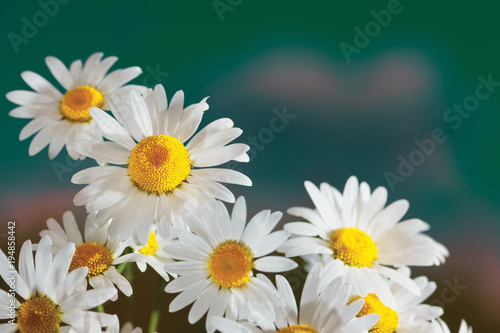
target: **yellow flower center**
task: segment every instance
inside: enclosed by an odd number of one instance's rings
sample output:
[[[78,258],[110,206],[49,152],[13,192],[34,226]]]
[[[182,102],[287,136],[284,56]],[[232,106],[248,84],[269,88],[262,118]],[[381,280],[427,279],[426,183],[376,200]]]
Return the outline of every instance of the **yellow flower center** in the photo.
[[[240,242],[232,240],[228,240],[218,245],[211,254],[208,261],[208,270],[211,279],[222,288],[233,288],[242,287],[250,280],[250,276],[253,266],[253,254],[247,246]]]
[[[347,265],[357,267],[370,267],[376,259],[377,253],[377,247],[369,235],[357,228],[341,228],[331,233],[330,240],[330,246],[333,251],[333,257],[342,261]]]
[[[21,333],[49,333],[58,332],[61,321],[59,309],[57,305],[49,299],[45,297],[42,298],[34,297],[23,302],[17,312],[18,322],[18,328]]]
[[[146,255],[153,255],[157,252],[156,251],[158,248],[156,237],[154,232],[152,231],[151,230],[150,236],[147,242],[147,245],[142,247],[139,251],[141,254]]]
[[[101,107],[104,103],[104,98],[100,91],[90,86],[86,85],[77,87],[66,92],[61,100],[60,109],[65,119],[75,122],[86,122],[90,120],[91,116],[89,110],[90,107]]]
[[[375,294],[371,293],[364,298],[365,300],[364,306],[358,314],[357,317],[361,317],[370,314],[376,313],[380,315],[380,320],[368,331],[371,333],[394,333],[398,325],[398,316],[397,312],[390,308],[385,306]],[[364,297],[355,296],[351,302],[353,302]]]
[[[139,188],[148,192],[159,194],[173,191],[176,187],[180,186],[182,182],[186,180],[189,175],[192,166],[188,151],[180,141],[173,137],[165,135],[154,135],[146,138],[139,142],[133,149],[129,158],[128,167],[130,178]]]
[[[315,329],[307,325],[293,325],[279,330],[277,330],[277,333],[317,333],[319,332]]]
[[[102,275],[110,266],[113,260],[112,256],[111,251],[101,244],[94,242],[88,243],[83,243],[77,246],[70,267],[69,271],[82,267],[88,267],[88,273],[87,277],[90,278],[94,276]]]

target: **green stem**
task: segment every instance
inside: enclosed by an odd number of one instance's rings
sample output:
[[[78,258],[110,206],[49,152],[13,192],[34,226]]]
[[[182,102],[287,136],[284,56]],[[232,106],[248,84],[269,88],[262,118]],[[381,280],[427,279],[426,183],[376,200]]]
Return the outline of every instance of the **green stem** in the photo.
[[[126,262],[119,264],[119,265],[117,269],[117,271],[120,275],[122,273],[125,268],[129,263],[130,262]]]
[[[102,304],[97,307],[97,308],[100,313],[106,313],[103,305]]]
[[[158,275],[158,283],[157,296],[155,305],[154,309],[151,314],[150,319],[150,321],[148,333],[152,333],[157,332],[158,329],[161,312],[163,297],[164,281],[162,277]]]
[[[125,274],[124,272],[125,278],[131,283],[129,284],[133,285],[134,275],[134,266],[132,265],[127,265],[125,268]],[[132,294],[129,298],[127,303],[126,314],[126,320],[131,322],[132,306],[134,294]]]

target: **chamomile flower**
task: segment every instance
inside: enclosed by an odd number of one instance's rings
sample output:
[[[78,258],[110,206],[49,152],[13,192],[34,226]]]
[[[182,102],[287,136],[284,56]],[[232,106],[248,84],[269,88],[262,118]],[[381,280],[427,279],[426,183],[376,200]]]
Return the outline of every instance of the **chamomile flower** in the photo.
[[[19,274],[4,253],[0,250],[0,274],[11,289],[8,291],[0,290],[0,320],[8,319],[10,322],[0,324],[0,331],[5,333],[16,332],[80,332],[101,333],[101,327],[108,327],[116,320],[116,316],[108,314],[87,311],[100,305],[116,295],[116,288],[106,288],[79,292],[80,285],[84,282],[89,268],[83,267],[72,271],[68,274],[75,248],[74,244],[70,243],[63,247],[53,257],[52,250],[52,242],[49,236],[45,236],[41,240],[34,259],[31,241],[26,241],[21,248],[19,259]]]
[[[50,235],[54,244],[54,251],[56,252],[62,247],[71,242],[76,245],[76,250],[71,262],[70,271],[82,267],[88,267],[88,272],[87,276],[88,282],[93,288],[101,288],[114,287],[114,285],[127,296],[131,295],[133,291],[129,281],[119,273],[117,271],[115,266],[121,263],[127,262],[144,261],[143,257],[134,253],[122,255],[124,250],[131,244],[128,242],[123,242],[118,239],[108,240],[108,223],[99,229],[95,225],[95,214],[89,214],[85,223],[85,240],[83,239],[73,214],[69,210],[63,214],[63,221],[64,229],[52,218],[47,220],[47,224],[48,230],[44,230],[40,232],[40,236]],[[112,299],[113,302],[118,298],[117,294]],[[86,281],[82,287],[86,288]]]
[[[233,128],[233,122],[226,118],[214,121],[193,136],[201,121],[204,111],[209,108],[205,98],[199,103],[183,108],[184,96],[182,91],[178,91],[167,106],[167,98],[163,86],[157,85],[154,90],[149,90],[141,97],[138,92],[132,91],[126,101],[112,95],[108,100],[116,120],[98,108],[91,108],[90,113],[107,138],[112,141],[94,144],[87,141],[76,143],[71,146],[83,155],[115,165],[100,166],[82,170],[73,176],[72,182],[78,184],[89,184],[74,197],[75,205],[86,205],[88,210],[97,212],[97,222],[101,224],[113,217],[109,231],[111,239],[119,235],[123,241],[133,237],[137,244],[146,245],[153,222],[156,218],[158,230],[165,238],[171,222],[178,227],[185,215],[204,202],[216,199],[234,203],[234,195],[219,182],[251,186],[250,178],[234,170],[212,167],[231,161],[249,161],[246,144],[227,144],[242,134],[241,128]]]
[[[196,323],[208,310],[208,316],[225,316],[231,319],[247,319],[251,321],[263,316],[274,316],[272,302],[279,302],[280,298],[273,286],[264,282],[264,277],[254,276],[254,270],[265,272],[281,272],[293,269],[298,265],[289,258],[267,255],[274,251],[289,237],[289,233],[283,230],[270,233],[282,217],[280,212],[272,213],[268,210],[262,211],[253,217],[246,226],[246,202],[241,196],[236,202],[231,217],[222,202],[215,202],[213,209],[203,207],[197,220],[191,220],[187,222],[193,232],[178,230],[177,235],[183,245],[169,246],[165,250],[180,261],[166,266],[167,270],[181,275],[166,286],[165,291],[169,293],[182,292],[170,303],[169,312],[175,312],[194,302],[188,317],[189,323]]]
[[[321,264],[317,263],[307,276],[302,293],[298,312],[293,290],[287,280],[281,275],[276,276],[276,282],[278,291],[284,300],[284,304],[276,308],[276,319],[273,323],[262,322],[258,323],[259,328],[249,323],[239,322],[220,317],[208,317],[208,325],[224,333],[231,333],[235,332],[244,333],[272,333],[276,332],[283,333],[358,333],[365,332],[379,320],[380,315],[374,314],[356,318],[356,314],[360,311],[364,304],[364,300],[358,300],[346,306],[349,295],[349,286],[342,281],[342,277],[331,280],[328,276],[327,280],[332,281],[325,286]]]
[[[50,144],[48,153],[50,160],[57,156],[65,144],[69,155],[74,159],[85,158],[67,145],[72,142],[81,140],[102,141],[102,135],[89,113],[89,107],[98,107],[108,109],[107,99],[110,94],[122,94],[132,89],[144,90],[144,87],[133,85],[123,86],[128,82],[142,73],[140,67],[131,67],[123,69],[118,69],[110,73],[106,74],[118,58],[113,56],[102,59],[103,53],[93,53],[82,66],[82,60],[73,61],[69,69],[58,59],[52,56],[46,57],[45,61],[51,73],[64,89],[64,93],[62,93],[43,77],[36,73],[29,71],[24,71],[21,75],[23,79],[34,91],[17,90],[9,92],[6,96],[8,100],[20,106],[11,111],[9,115],[17,118],[34,119],[23,128],[20,134],[21,141],[38,132],[33,139],[29,148],[29,155],[34,155]]]
[[[447,325],[442,319],[438,318],[432,323],[434,323],[435,329],[434,333],[452,333]],[[460,327],[458,333],[473,333],[472,328],[473,327],[468,327],[466,321],[462,319]]]
[[[285,252],[288,257],[316,254],[322,254],[324,258],[340,263],[341,272],[356,294],[365,296],[369,293],[375,293],[385,302],[393,303],[393,297],[384,278],[389,278],[407,288],[418,296],[420,291],[417,285],[408,277],[401,274],[390,266],[414,265],[419,266],[440,265],[448,254],[447,249],[428,236],[420,233],[429,229],[428,224],[418,219],[412,219],[399,222],[410,206],[406,200],[399,200],[384,208],[387,198],[387,190],[381,186],[371,193],[368,185],[364,182],[359,185],[356,177],[351,177],[347,182],[343,194],[327,183],[323,183],[318,190],[311,182],[305,182],[306,189],[317,209],[299,207],[289,208],[288,213],[305,219],[311,222],[293,222],[285,225],[284,229],[298,236],[287,241],[280,250]]]
[[[165,281],[169,281],[169,274],[165,270],[165,265],[174,262],[174,261],[170,254],[165,251],[164,248],[171,245],[176,245],[180,242],[176,239],[175,239],[172,230],[169,234],[169,238],[165,239],[157,232],[155,224],[152,228],[147,244],[143,246],[132,244],[130,246],[135,253],[144,257],[144,261],[137,261],[137,265],[141,272],[145,271],[148,265],[152,267]],[[175,277],[175,274],[170,274]]]
[[[356,296],[350,301],[361,299],[365,299],[365,303],[357,317],[362,317],[366,315],[375,313],[380,315],[380,320],[368,331],[372,333],[396,333],[419,332],[433,332],[435,325],[433,321],[443,314],[442,308],[421,303],[431,295],[436,290],[436,283],[428,281],[427,277],[421,276],[413,280],[418,287],[420,292],[419,296],[415,295],[402,286],[391,281],[388,284],[394,296],[395,300],[394,304],[388,304],[381,301],[376,294],[370,293],[364,297]],[[410,269],[406,267],[400,267],[397,272],[407,277],[410,278]]]

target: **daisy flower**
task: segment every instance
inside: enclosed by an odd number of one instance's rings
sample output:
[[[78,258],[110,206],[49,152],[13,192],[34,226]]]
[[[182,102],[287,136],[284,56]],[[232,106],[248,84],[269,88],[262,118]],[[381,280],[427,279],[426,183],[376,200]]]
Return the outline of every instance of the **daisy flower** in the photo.
[[[132,89],[144,90],[144,87],[133,85],[123,86],[128,82],[132,80],[143,72],[139,67],[131,67],[123,69],[118,69],[110,73],[106,74],[118,58],[113,56],[102,59],[103,53],[93,53],[82,66],[82,60],[74,60],[68,70],[58,58],[50,56],[45,59],[46,64],[52,74],[64,89],[64,93],[62,93],[43,77],[36,73],[29,71],[24,71],[21,75],[23,79],[34,91],[17,90],[9,92],[6,96],[9,101],[19,105],[8,114],[17,118],[34,119],[23,128],[20,134],[21,141],[38,132],[31,142],[28,155],[33,156],[50,144],[48,153],[50,159],[56,157],[65,145],[69,155],[74,159],[85,158],[67,145],[72,142],[81,140],[102,141],[102,135],[89,113],[89,107],[98,107],[108,110],[108,105],[107,101],[109,94],[122,94]]]
[[[427,277],[421,276],[413,280],[418,287],[420,292],[420,296],[417,296],[402,286],[391,281],[388,284],[394,296],[395,302],[392,304],[388,304],[381,301],[375,293],[369,293],[366,297],[356,296],[350,301],[361,299],[365,299],[365,304],[357,316],[360,317],[375,313],[380,315],[380,320],[368,331],[375,333],[397,333],[420,332],[433,332],[435,325],[433,321],[443,314],[442,308],[421,303],[431,295],[436,290],[436,283],[428,281]],[[409,278],[410,274],[410,269],[406,267],[402,267],[398,269],[399,273]]]
[[[342,282],[342,278],[338,277],[330,282],[325,288],[320,287],[325,284],[321,264],[317,263],[307,276],[302,293],[298,312],[293,290],[287,280],[281,275],[276,276],[276,283],[278,291],[284,300],[284,304],[276,309],[276,320],[272,323],[261,323],[259,328],[248,323],[238,322],[220,317],[209,317],[208,322],[210,326],[224,333],[231,333],[235,332],[244,333],[269,333],[273,332],[288,333],[358,333],[365,332],[377,322],[380,317],[377,313],[357,318],[356,315],[363,306],[365,300],[358,300],[346,306],[349,294],[349,286]]]
[[[276,250],[289,236],[289,232],[282,230],[271,233],[283,215],[279,212],[272,213],[268,210],[262,211],[253,217],[246,226],[246,202],[242,196],[235,202],[231,217],[222,202],[216,202],[212,210],[206,209],[200,211],[200,220],[189,220],[188,224],[193,232],[179,229],[177,235],[183,245],[171,246],[164,249],[180,262],[166,265],[166,269],[181,275],[166,286],[165,291],[169,293],[182,292],[170,303],[169,312],[175,312],[194,302],[188,317],[189,323],[196,323],[208,310],[208,316],[225,316],[232,319],[246,319],[253,320],[259,316],[273,316],[272,302],[279,302],[280,296],[272,286],[263,282],[264,277],[252,275],[254,270],[265,272],[281,272],[293,269],[298,265],[289,258],[267,255]]]
[[[213,167],[232,160],[244,162],[250,160],[246,152],[250,147],[244,144],[227,144],[242,134],[242,129],[233,128],[233,122],[226,118],[214,121],[193,136],[201,121],[204,111],[208,109],[206,98],[199,103],[183,108],[184,94],[179,90],[168,104],[163,86],[157,85],[154,90],[149,89],[143,96],[133,90],[126,101],[115,96],[108,98],[116,120],[98,108],[91,108],[90,112],[94,120],[111,142],[96,143],[84,142],[75,143],[72,147],[83,155],[112,164],[125,166],[104,165],[83,170],[73,176],[72,182],[78,184],[89,184],[74,197],[75,205],[86,205],[89,211],[98,211],[97,220],[100,225],[113,217],[109,231],[111,239],[118,236],[124,241],[133,236],[137,244],[146,245],[153,222],[156,218],[159,232],[166,237],[169,224],[181,220],[183,216],[204,202],[216,199],[234,203],[234,195],[219,182],[251,186],[250,178],[234,170]]]
[[[451,333],[450,330],[445,322],[439,318],[434,322],[435,328],[435,332],[433,333]],[[472,328],[473,327],[468,327],[467,323],[462,319],[460,327],[458,333],[473,333]]]
[[[172,231],[167,239],[163,238],[157,231],[155,225],[153,225],[147,244],[143,246],[134,244],[129,245],[135,253],[144,257],[144,261],[137,261],[138,268],[142,272],[146,271],[147,265],[152,267],[165,281],[169,281],[169,275],[165,270],[165,265],[174,262],[174,261],[170,254],[165,251],[164,248],[171,245],[176,245],[180,242],[176,239],[175,240]],[[175,277],[175,274],[170,274]]]
[[[308,181],[304,182],[306,189],[317,209],[299,207],[289,208],[288,213],[305,219],[311,222],[290,222],[283,228],[298,236],[287,241],[281,249],[289,257],[317,254],[323,254],[323,257],[341,263],[340,267],[342,274],[352,286],[354,293],[364,296],[372,292],[378,295],[385,302],[393,302],[393,298],[384,278],[389,278],[407,288],[418,296],[419,288],[410,278],[401,274],[390,266],[416,265],[421,266],[438,265],[443,262],[448,253],[447,249],[428,236],[420,233],[429,229],[429,225],[418,219],[411,219],[399,222],[408,210],[409,204],[407,200],[399,200],[384,208],[387,198],[387,190],[383,187],[378,187],[372,194],[368,185],[364,182],[359,185],[357,178],[353,176],[347,182],[343,194],[327,183],[322,183],[319,189]]]
[[[0,290],[0,319],[9,319],[9,322],[0,324],[0,331],[5,333],[16,332],[82,332],[101,333],[101,327],[110,326],[117,317],[109,314],[93,312],[88,310],[96,307],[107,301],[117,293],[115,288],[104,288],[98,291],[94,290],[79,292],[80,285],[84,282],[88,271],[86,267],[76,269],[68,273],[75,248],[75,244],[66,244],[53,258],[52,251],[52,242],[49,236],[44,236],[40,243],[34,259],[31,241],[26,241],[21,248],[19,259],[19,274],[4,253],[0,250],[0,274],[11,290]],[[16,292],[21,298],[16,297]]]
[[[48,230],[44,230],[40,232],[40,236],[50,235],[53,241],[55,253],[62,247],[71,242],[76,245],[76,250],[71,262],[70,271],[82,267],[88,267],[87,279],[89,284],[94,288],[114,287],[114,285],[127,296],[131,295],[133,291],[129,281],[116,271],[116,265],[126,262],[143,261],[143,257],[134,253],[122,255],[123,251],[129,246],[130,242],[123,242],[118,239],[113,240],[109,240],[107,236],[108,224],[99,229],[95,227],[95,214],[89,214],[85,223],[85,242],[80,232],[74,216],[72,212],[68,211],[63,214],[63,221],[64,229],[52,218],[47,220],[47,224]],[[112,299],[113,302],[118,298],[117,294]],[[82,288],[86,288],[87,283],[85,282]]]

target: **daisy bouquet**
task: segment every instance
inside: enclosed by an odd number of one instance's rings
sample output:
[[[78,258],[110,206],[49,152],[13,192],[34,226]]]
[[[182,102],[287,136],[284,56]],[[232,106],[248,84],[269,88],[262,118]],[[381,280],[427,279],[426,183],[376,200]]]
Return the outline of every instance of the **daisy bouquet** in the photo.
[[[123,314],[107,313],[105,303],[130,298],[148,265],[157,274],[160,287],[147,331],[158,332],[163,297],[168,293],[178,294],[167,307],[171,313],[190,306],[186,320],[193,324],[203,319],[207,332],[362,333],[450,332],[440,317],[444,310],[424,303],[437,287],[426,276],[412,277],[410,267],[440,265],[449,254],[446,248],[424,233],[430,226],[418,218],[403,219],[410,204],[404,199],[387,205],[387,190],[383,187],[372,189],[352,175],[341,192],[325,182],[317,186],[306,180],[305,187],[314,207],[292,207],[286,212],[298,219],[278,228],[283,213],[264,210],[249,218],[244,197],[236,198],[224,184],[251,186],[252,182],[245,174],[222,166],[228,162],[249,162],[248,145],[235,142],[242,133],[229,118],[216,119],[200,129],[200,123],[209,109],[206,98],[195,104],[184,106],[184,92],[178,91],[169,100],[162,84],[151,89],[127,83],[142,73],[140,67],[110,70],[118,58],[95,52],[84,62],[75,59],[68,68],[56,57],[46,57],[46,63],[55,79],[65,90],[60,91],[46,79],[33,72],[25,71],[20,75],[32,90],[8,92],[6,98],[19,106],[10,111],[10,116],[32,120],[21,130],[20,140],[33,136],[28,153],[33,156],[48,146],[49,159],[53,159],[64,148],[72,159],[94,159],[97,165],[78,171],[72,178],[72,183],[85,185],[74,197],[75,206],[85,206],[88,214],[82,231],[71,211],[62,213],[62,223],[54,219],[46,220],[47,229],[40,231],[41,240],[26,240],[17,259],[9,252],[0,252],[0,274],[8,287],[0,292],[0,332],[120,332],[143,332],[124,321]],[[282,274],[296,269],[307,272],[301,295],[295,295],[289,282]],[[463,322],[460,332],[472,331]]]

